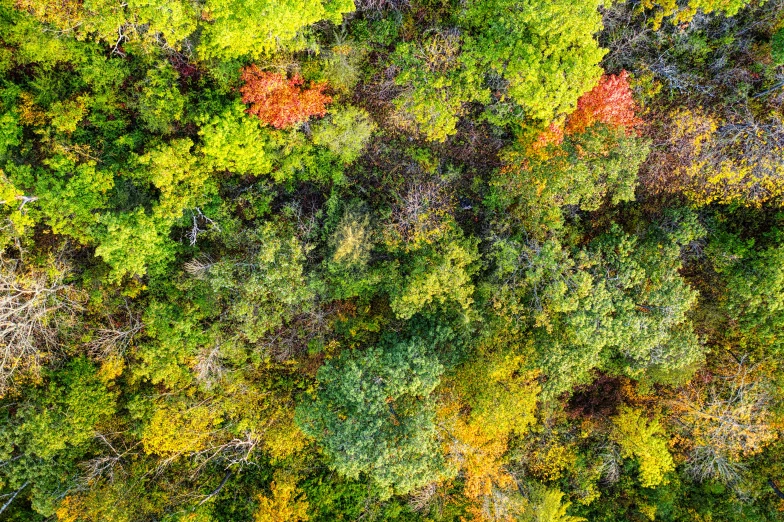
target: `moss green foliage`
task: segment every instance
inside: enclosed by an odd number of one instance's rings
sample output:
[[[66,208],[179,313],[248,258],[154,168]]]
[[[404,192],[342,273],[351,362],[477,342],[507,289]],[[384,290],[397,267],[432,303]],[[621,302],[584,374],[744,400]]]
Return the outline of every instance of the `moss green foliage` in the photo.
[[[0,520],[12,522],[191,522],[294,521],[475,522],[682,521],[773,522],[781,519],[784,482],[784,343],[784,258],[782,78],[784,13],[780,1],[420,0],[0,0]]]
[[[321,441],[336,470],[346,477],[355,479],[364,472],[384,491],[404,494],[439,479],[446,471],[438,451],[432,394],[443,368],[420,339],[381,348],[371,348],[357,358],[348,353],[322,367],[317,376],[318,388],[315,399],[304,403],[298,413],[298,422],[305,433]]]
[[[784,64],[784,30],[780,29],[772,36],[771,42],[771,55],[774,61],[778,65]]]

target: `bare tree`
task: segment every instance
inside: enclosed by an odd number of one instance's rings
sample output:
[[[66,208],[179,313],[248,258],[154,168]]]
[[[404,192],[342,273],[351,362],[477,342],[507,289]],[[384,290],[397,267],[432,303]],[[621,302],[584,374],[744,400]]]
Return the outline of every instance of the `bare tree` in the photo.
[[[422,182],[410,182],[405,192],[394,205],[392,218],[395,229],[407,241],[412,241],[423,238],[438,232],[442,225],[445,217],[453,207],[452,199],[443,182],[439,181],[426,181]]]
[[[424,512],[428,510],[431,505],[437,491],[437,484],[433,482],[411,493],[410,492],[408,503],[412,510],[416,512]]]
[[[131,457],[138,455],[141,443],[137,441],[132,443],[120,431],[114,433],[96,433],[95,440],[108,449],[108,452],[100,454],[79,464],[83,472],[78,484],[79,488],[89,489],[91,484],[100,479],[104,478],[110,482],[114,481],[118,474],[122,474],[124,469],[123,464]]]
[[[66,271],[62,265],[56,263],[51,271],[34,268],[21,269],[19,261],[0,260],[0,395],[5,394],[12,385],[15,377],[20,374],[36,375],[42,363],[57,350],[60,324],[63,320],[72,318],[81,307],[80,299],[76,290],[64,282]]]
[[[226,367],[223,363],[221,356],[221,345],[219,341],[212,346],[205,347],[198,356],[196,364],[194,367],[194,372],[196,379],[209,389],[215,386],[221,379],[227,371]]]
[[[126,313],[124,317],[120,318],[113,316],[107,316],[105,326],[96,330],[93,338],[88,344],[88,348],[91,354],[99,359],[105,358],[113,354],[123,354],[131,343],[134,337],[144,329],[144,325],[139,315],[131,310],[126,301],[125,308]]]
[[[401,11],[409,7],[409,0],[355,0],[355,3],[357,11],[375,11],[379,12],[390,11]]]

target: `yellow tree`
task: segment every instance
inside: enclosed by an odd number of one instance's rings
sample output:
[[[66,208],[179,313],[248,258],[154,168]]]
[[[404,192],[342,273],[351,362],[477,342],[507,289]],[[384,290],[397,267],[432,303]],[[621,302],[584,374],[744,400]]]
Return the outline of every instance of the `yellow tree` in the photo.
[[[304,522],[309,520],[307,512],[309,505],[304,494],[296,487],[296,477],[288,473],[279,470],[274,473],[274,479],[271,486],[271,492],[270,496],[260,495],[258,499],[259,507],[254,516],[254,522]]]
[[[635,457],[639,463],[639,478],[643,487],[654,487],[658,485],[667,483],[665,475],[675,469],[673,460],[667,446],[667,440],[663,437],[664,431],[657,419],[650,420],[645,416],[643,411],[625,406],[617,416],[612,419],[614,425],[611,437],[620,447],[622,457],[627,458]]]
[[[511,434],[524,435],[535,419],[534,412],[540,387],[534,380],[535,374],[522,370],[523,359],[518,356],[497,353],[495,356],[484,356],[463,366],[443,388],[442,406],[439,412],[439,421],[444,434],[444,450],[451,462],[464,478],[464,494],[474,503],[470,510],[475,520],[501,521],[510,519],[520,511],[522,505],[516,494],[515,478],[504,468],[504,458]]]
[[[738,203],[749,206],[759,206],[768,202],[780,202],[784,193],[784,162],[781,157],[784,146],[784,122],[781,115],[773,111],[761,116],[749,110],[740,111],[724,118],[698,109],[679,108],[657,118],[666,122],[656,134],[667,144],[652,153],[641,180],[648,190],[660,193],[681,192],[698,205],[717,203],[727,204]]]

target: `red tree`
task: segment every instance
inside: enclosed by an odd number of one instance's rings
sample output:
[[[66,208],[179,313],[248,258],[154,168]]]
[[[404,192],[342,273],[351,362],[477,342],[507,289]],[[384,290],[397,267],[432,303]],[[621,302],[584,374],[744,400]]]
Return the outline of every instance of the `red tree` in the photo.
[[[601,123],[615,127],[621,127],[630,135],[636,132],[635,128],[643,121],[635,116],[637,108],[628,80],[629,73],[624,70],[618,75],[606,75],[602,77],[596,87],[581,96],[578,100],[578,108],[564,121],[553,123],[544,131],[540,133],[530,145],[529,154],[552,154],[548,147],[560,145],[565,136],[582,133],[595,123]]]
[[[326,106],[333,99],[323,92],[328,86],[324,83],[317,83],[308,88],[303,88],[303,80],[301,76],[295,75],[288,80],[283,74],[262,71],[254,64],[243,69],[241,77],[244,83],[240,89],[243,103],[250,105],[246,112],[256,115],[265,123],[279,129],[285,128],[306,121],[312,116],[323,116],[327,113]]]
[[[581,132],[595,123],[602,123],[616,127],[624,127],[629,133],[634,132],[634,128],[642,121],[635,116],[636,105],[628,81],[628,72],[624,70],[618,75],[603,76],[596,87],[579,98],[577,110],[569,116],[565,129],[567,134],[573,134]]]

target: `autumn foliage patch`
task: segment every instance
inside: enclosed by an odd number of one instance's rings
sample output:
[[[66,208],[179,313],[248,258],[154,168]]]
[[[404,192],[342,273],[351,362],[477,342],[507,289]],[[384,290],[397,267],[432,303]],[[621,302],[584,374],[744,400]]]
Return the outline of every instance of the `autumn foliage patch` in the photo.
[[[240,89],[243,103],[249,105],[247,112],[255,115],[266,124],[270,125],[278,129],[286,128],[306,121],[313,116],[323,117],[327,113],[326,105],[331,102],[333,98],[323,93],[327,87],[326,83],[316,83],[307,88],[303,88],[304,81],[302,77],[295,74],[289,79],[284,74],[262,71],[254,64],[243,69],[241,78],[244,83]]]
[[[603,123],[615,127],[625,127],[629,133],[642,121],[635,116],[636,106],[628,80],[629,73],[625,70],[617,75],[606,75],[602,77],[597,86],[579,98],[577,110],[569,116],[565,129],[567,134],[575,134],[583,131],[595,123]]]
[[[582,95],[578,100],[576,110],[566,118],[565,123],[553,123],[545,130],[539,134],[532,144],[528,154],[543,153],[551,145],[559,145],[564,141],[564,136],[580,134],[595,124],[600,123],[612,127],[625,129],[628,137],[637,134],[636,127],[643,121],[636,116],[637,106],[633,98],[633,94],[628,82],[629,73],[625,70],[617,75],[604,75],[592,90]]]

